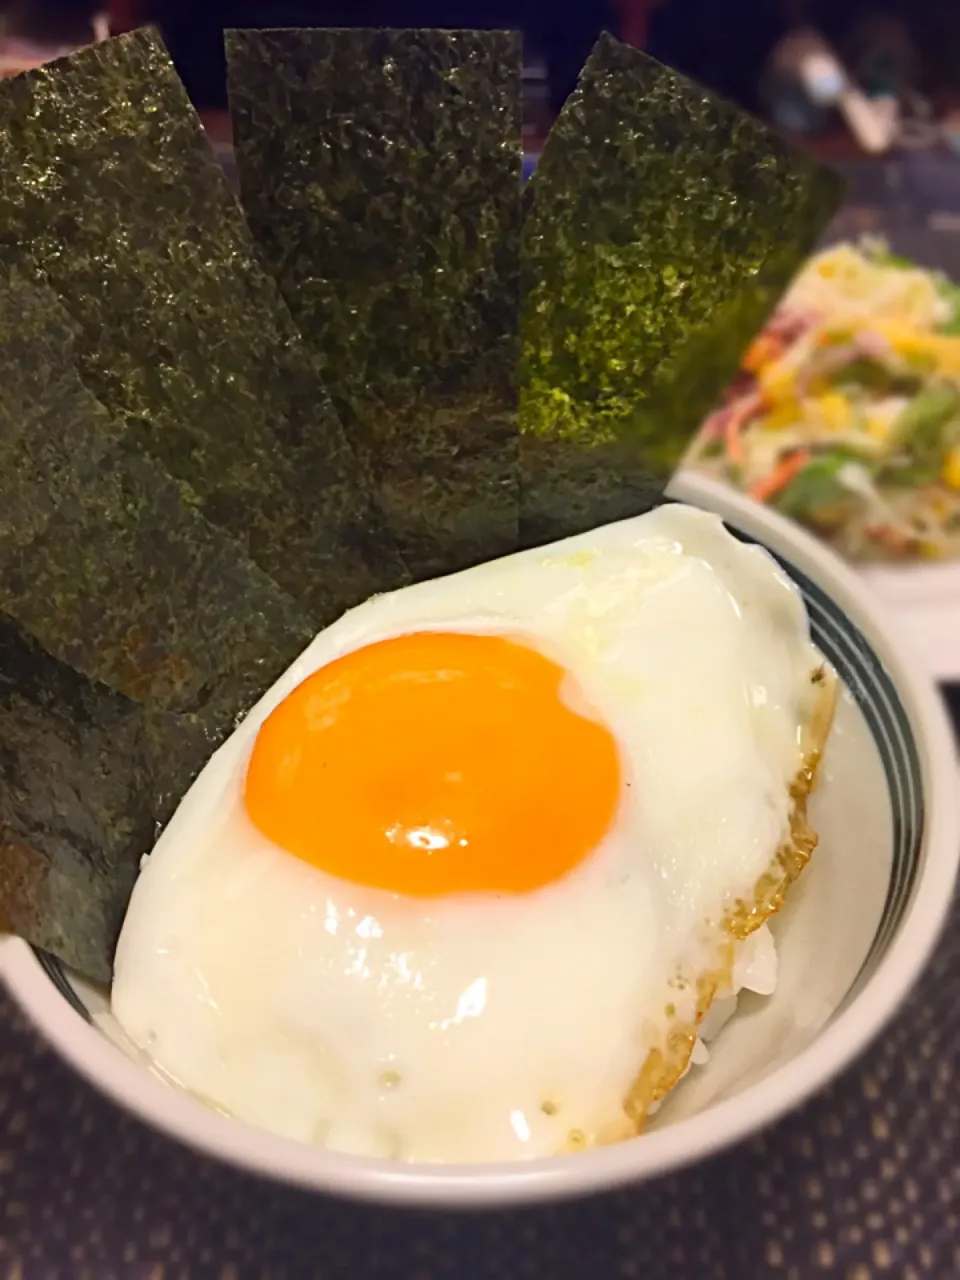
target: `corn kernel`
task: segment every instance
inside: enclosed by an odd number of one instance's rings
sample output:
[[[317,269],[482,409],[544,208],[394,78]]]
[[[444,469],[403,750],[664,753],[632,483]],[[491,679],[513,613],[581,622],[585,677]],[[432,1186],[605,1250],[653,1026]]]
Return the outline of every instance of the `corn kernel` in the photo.
[[[840,431],[850,427],[852,418],[850,406],[843,396],[837,393],[829,393],[820,397],[816,402],[816,407],[819,414],[828,430],[833,431]]]
[[[759,379],[764,399],[769,405],[776,405],[795,398],[795,380],[791,371],[783,369],[777,365],[765,367],[761,373]]]
[[[954,376],[960,374],[960,338],[952,335],[933,334],[919,331],[900,322],[877,320],[869,323],[868,328],[886,340],[899,355],[925,356],[932,360],[941,372]]]
[[[780,431],[796,424],[800,416],[799,406],[795,400],[790,399],[776,405],[763,420],[764,429],[772,431]]]
[[[918,546],[919,553],[922,558],[926,560],[940,560],[944,558],[945,552],[943,548],[934,542],[927,540],[921,540]]]
[[[954,446],[945,457],[942,469],[942,478],[949,487],[960,492],[960,446]]]

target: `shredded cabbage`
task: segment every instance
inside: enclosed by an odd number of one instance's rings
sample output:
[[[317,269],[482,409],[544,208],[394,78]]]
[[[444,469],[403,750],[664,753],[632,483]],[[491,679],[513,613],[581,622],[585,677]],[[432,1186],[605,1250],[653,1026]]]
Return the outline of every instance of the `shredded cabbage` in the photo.
[[[960,289],[941,276],[891,256],[881,242],[837,245],[814,256],[792,285],[774,316],[746,353],[741,374],[724,404],[706,420],[687,458],[692,465],[720,475],[757,498],[810,525],[854,559],[960,556]]]

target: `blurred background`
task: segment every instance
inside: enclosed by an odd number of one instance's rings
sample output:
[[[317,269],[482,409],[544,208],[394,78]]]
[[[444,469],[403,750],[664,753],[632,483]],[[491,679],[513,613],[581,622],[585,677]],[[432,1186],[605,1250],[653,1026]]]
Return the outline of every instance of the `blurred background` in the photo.
[[[960,103],[960,6],[953,0],[686,0],[414,0],[203,0],[10,0],[0,7],[4,69],[9,73],[99,36],[151,22],[161,27],[180,73],[200,110],[215,114],[226,106],[221,31],[226,26],[357,25],[521,28],[525,36],[528,87],[527,128],[532,148],[571,88],[586,55],[600,31],[605,28],[755,112],[761,113],[830,155],[854,155],[865,146],[829,99],[829,70],[822,64],[803,69],[803,46],[820,40],[870,98],[890,98],[912,123],[950,122]],[[914,129],[913,144],[923,131]]]

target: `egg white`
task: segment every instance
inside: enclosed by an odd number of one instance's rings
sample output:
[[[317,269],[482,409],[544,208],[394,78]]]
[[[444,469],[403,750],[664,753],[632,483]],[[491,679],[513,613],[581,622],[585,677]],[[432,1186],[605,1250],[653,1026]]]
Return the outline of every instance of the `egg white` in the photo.
[[[670,505],[648,515],[373,599],[319,635],[209,762],[142,869],[119,940],[112,1011],[127,1034],[166,1075],[242,1120],[300,1140],[365,1154],[413,1160],[472,1161],[548,1155],[570,1144],[598,1142],[623,1120],[623,1100],[651,1048],[694,1015],[697,977],[714,962],[725,911],[750,895],[789,830],[791,784],[801,763],[801,731],[810,713],[811,673],[819,663],[799,594],[767,553],[734,540],[714,516]],[[420,901],[357,886],[310,867],[265,840],[246,818],[241,799],[245,769],[257,730],[270,711],[312,671],[354,648],[404,632],[445,629],[522,636],[559,662],[617,739],[628,779],[617,823],[591,857],[559,882],[522,896],[478,895]]]

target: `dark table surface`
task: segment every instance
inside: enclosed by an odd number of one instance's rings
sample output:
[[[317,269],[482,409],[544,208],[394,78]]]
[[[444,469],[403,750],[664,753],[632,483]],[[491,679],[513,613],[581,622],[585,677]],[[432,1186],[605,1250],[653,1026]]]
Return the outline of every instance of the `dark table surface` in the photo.
[[[956,907],[924,980],[892,1026],[858,1064],[824,1094],[765,1134],[711,1161],[651,1185],[553,1208],[478,1215],[403,1213],[347,1204],[260,1181],[194,1154],[147,1129],[99,1096],[50,1053],[0,990],[0,1277],[19,1280],[175,1280],[193,1278],[395,1277],[399,1279],[637,1277],[647,1280],[843,1277],[852,1280],[960,1277],[960,908]],[[837,226],[837,234],[885,233],[895,249],[960,277],[960,207],[960,164],[921,154],[851,166],[852,200]],[[960,690],[946,691],[960,719]]]

